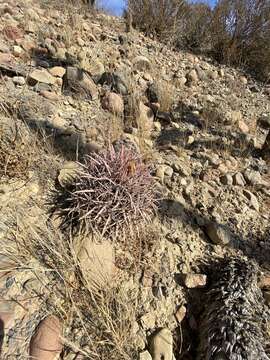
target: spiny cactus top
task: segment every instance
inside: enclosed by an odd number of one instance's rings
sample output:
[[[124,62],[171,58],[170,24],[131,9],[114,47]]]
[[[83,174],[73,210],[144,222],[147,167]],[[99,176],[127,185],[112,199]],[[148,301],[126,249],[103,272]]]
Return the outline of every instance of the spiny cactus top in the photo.
[[[269,313],[265,308],[261,291],[257,284],[258,267],[252,262],[236,258],[222,260],[218,267],[211,276],[211,284],[207,296],[202,322],[200,326],[200,344],[197,357],[198,360],[263,360],[270,359],[265,350],[265,345],[264,326]]]

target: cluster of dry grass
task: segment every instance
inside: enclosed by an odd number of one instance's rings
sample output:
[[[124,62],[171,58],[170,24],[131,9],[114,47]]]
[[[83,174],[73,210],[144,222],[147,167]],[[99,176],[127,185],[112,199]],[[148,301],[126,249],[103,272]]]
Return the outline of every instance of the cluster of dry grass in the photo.
[[[65,237],[58,229],[54,227],[47,217],[40,218],[38,224],[34,224],[23,214],[19,214],[7,223],[3,224],[3,219],[1,226],[9,229],[5,241],[5,247],[1,247],[0,255],[7,257],[9,265],[4,271],[14,274],[24,272],[24,281],[30,278],[35,280],[36,284],[34,293],[29,290],[28,295],[39,299],[41,310],[44,314],[52,313],[60,318],[64,326],[63,341],[65,345],[65,352],[79,353],[93,359],[105,359],[109,358],[117,360],[121,359],[125,360],[131,359],[135,350],[132,338],[133,325],[135,320],[136,304],[137,295],[136,290],[123,287],[120,281],[114,281],[114,285],[105,289],[92,288],[84,277],[74,247],[73,239]]]
[[[55,174],[57,169],[59,166],[59,157],[54,153],[53,148],[49,140],[44,133],[34,134],[25,124],[21,124],[13,129],[11,127],[7,129],[3,125],[0,129],[0,179],[11,179],[15,178],[20,179],[27,179],[32,171],[39,169],[39,173],[38,174],[40,178]]]

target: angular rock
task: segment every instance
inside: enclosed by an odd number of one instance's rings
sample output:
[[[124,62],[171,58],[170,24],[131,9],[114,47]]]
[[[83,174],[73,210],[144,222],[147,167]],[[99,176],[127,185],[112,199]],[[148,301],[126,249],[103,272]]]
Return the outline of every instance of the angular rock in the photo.
[[[262,126],[262,127],[266,129],[270,129],[270,114],[263,114],[259,117],[258,122],[258,124]]]
[[[15,303],[11,301],[6,301],[2,299],[1,298],[0,305],[0,345],[1,343],[2,337],[4,334],[5,330],[9,329],[12,325],[16,317],[15,314]]]
[[[260,207],[259,203],[256,196],[252,193],[249,191],[245,189],[243,190],[243,194],[247,197],[250,202],[251,207],[257,211],[259,211]]]
[[[79,165],[75,162],[69,161],[70,162],[66,162],[60,171],[57,179],[59,183],[63,188],[70,184],[78,174],[78,172],[80,169]]]
[[[221,183],[225,185],[232,185],[233,183],[233,178],[231,174],[227,174],[223,175],[220,179]]]
[[[30,349],[29,354],[31,358],[38,360],[55,360],[62,350],[63,345],[60,338],[62,330],[61,324],[58,318],[54,316],[49,316],[40,322],[37,328],[35,333],[32,337],[30,343]]]
[[[164,180],[164,177],[167,176],[170,178],[172,177],[173,173],[173,169],[170,167],[166,165],[159,165],[156,170],[156,177],[160,179],[163,184]]]
[[[104,72],[98,81],[99,84],[108,86],[110,90],[117,93],[122,95],[126,95],[128,94],[128,90],[126,85],[124,81],[119,74],[108,72]]]
[[[181,305],[177,311],[176,310],[175,316],[179,324],[180,323],[181,323],[185,317],[186,315],[187,310],[185,306],[183,304],[182,307]]]
[[[29,84],[33,86],[34,85],[37,83],[43,83],[51,85],[55,84],[56,80],[56,78],[51,75],[46,69],[38,70],[40,69],[36,69],[32,72],[31,72],[28,78],[28,80]]]
[[[96,86],[94,82],[90,76],[80,68],[68,66],[66,70],[66,74],[64,76],[64,88],[65,92],[70,92],[75,94],[80,95],[85,98],[90,98],[88,99],[94,100],[98,98],[98,91]]]
[[[3,28],[2,32],[6,38],[10,40],[14,40],[19,39],[23,37],[23,31],[17,27],[15,26],[7,25]]]
[[[0,53],[0,63],[3,64],[7,64],[11,62],[12,61],[14,57],[13,58],[12,54],[8,53]]]
[[[136,120],[138,125],[147,133],[147,132],[151,132],[151,131],[153,128],[154,116],[153,111],[142,102],[140,102],[139,105],[139,112]]]
[[[252,185],[258,185],[262,183],[262,179],[261,175],[258,171],[250,169],[246,169],[244,172],[244,176],[247,182]]]
[[[14,76],[12,79],[14,84],[23,86],[23,84],[24,86],[26,82],[24,77],[20,76]]]
[[[101,102],[103,109],[107,110],[113,114],[117,114],[118,115],[123,114],[124,108],[124,104],[123,100],[121,96],[115,93],[109,92],[108,91],[102,99],[102,102]]]
[[[203,274],[195,274],[189,273],[191,274],[186,274],[184,277],[184,283],[187,288],[201,288],[205,286],[207,281],[207,276]]]
[[[206,232],[210,239],[214,244],[224,246],[230,244],[232,241],[232,236],[228,228],[226,226],[216,223],[212,222],[205,226],[205,228]]]
[[[148,330],[149,329],[154,329],[155,327],[156,321],[156,317],[154,313],[149,312],[142,316],[140,320],[141,320],[141,323],[144,329]]]
[[[247,78],[244,76],[240,76],[240,78],[239,79],[242,84],[246,85],[248,82]]]
[[[149,352],[147,351],[145,351],[139,354],[139,360],[152,360],[152,358]]]
[[[244,176],[243,177],[242,173],[238,172],[239,173],[234,174],[233,179],[233,185],[244,186],[246,185],[246,182]]]
[[[190,71],[186,76],[188,80],[189,81],[193,83],[194,83],[198,82],[199,78],[198,77],[197,71],[194,69]]]
[[[240,120],[239,119],[238,126],[242,133],[243,132],[245,134],[249,133],[249,128],[248,126],[244,121]]]
[[[150,345],[150,351],[153,360],[172,360],[173,358],[173,338],[172,334],[170,330],[166,328],[163,328],[154,335],[151,340]]]
[[[45,90],[41,90],[40,92],[40,96],[41,95],[47,99],[53,101],[58,101],[60,99],[59,95],[54,92]]]
[[[49,69],[50,74],[55,77],[59,77],[61,78],[65,75],[66,71],[66,69],[60,66],[56,66],[54,67]]]
[[[268,274],[263,274],[260,278],[258,284],[258,286],[262,289],[270,289],[270,275]]]

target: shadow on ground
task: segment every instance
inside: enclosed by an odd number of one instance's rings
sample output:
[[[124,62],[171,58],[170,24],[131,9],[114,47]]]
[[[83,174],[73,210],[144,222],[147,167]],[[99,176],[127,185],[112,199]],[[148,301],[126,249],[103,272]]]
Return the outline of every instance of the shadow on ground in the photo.
[[[4,337],[4,324],[2,320],[0,318],[0,356],[2,352],[2,348]]]

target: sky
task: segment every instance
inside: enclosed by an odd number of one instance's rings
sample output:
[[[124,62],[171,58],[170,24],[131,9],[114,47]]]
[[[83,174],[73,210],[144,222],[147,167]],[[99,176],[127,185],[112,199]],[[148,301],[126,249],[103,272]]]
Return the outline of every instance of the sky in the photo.
[[[125,5],[125,0],[99,0],[99,4],[106,9],[111,13],[115,15],[121,15],[124,7]],[[217,0],[206,0],[212,5],[214,5],[216,1]]]
[[[121,15],[124,7],[125,5],[125,0],[99,0],[99,4],[111,13],[112,13],[115,15]]]

